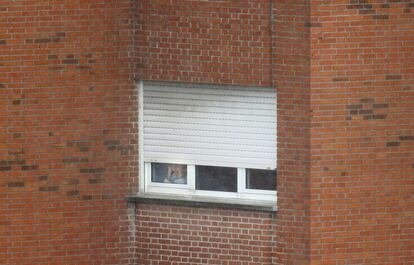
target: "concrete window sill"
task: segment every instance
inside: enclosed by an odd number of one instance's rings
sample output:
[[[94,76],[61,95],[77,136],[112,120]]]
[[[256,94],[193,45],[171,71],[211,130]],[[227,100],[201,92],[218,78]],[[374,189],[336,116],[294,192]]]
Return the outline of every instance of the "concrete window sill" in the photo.
[[[149,204],[170,205],[197,207],[222,208],[226,209],[243,210],[253,211],[270,212],[277,212],[276,203],[262,202],[255,202],[238,199],[219,199],[207,197],[193,196],[180,196],[176,195],[154,194],[147,194],[139,194],[131,196],[126,197],[126,201],[132,203],[145,203]]]

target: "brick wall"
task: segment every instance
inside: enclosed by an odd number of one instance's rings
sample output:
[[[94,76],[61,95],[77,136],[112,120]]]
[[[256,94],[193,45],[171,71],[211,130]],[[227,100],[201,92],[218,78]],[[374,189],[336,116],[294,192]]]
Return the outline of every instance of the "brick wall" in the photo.
[[[173,0],[136,1],[132,0],[78,1],[59,0],[45,1],[0,1],[0,171],[0,264],[265,264],[412,264],[414,260],[414,145],[413,103],[414,53],[413,1],[342,0],[338,1],[231,1]],[[240,84],[276,87],[278,94],[278,215],[263,212],[149,204],[125,204],[125,196],[136,192],[138,179],[137,116],[137,96],[134,84],[138,79],[225,84]]]
[[[269,213],[208,208],[183,207],[140,204],[137,208],[137,258],[138,264],[171,265],[198,264],[255,264],[268,265],[272,264],[272,250],[274,239],[274,218],[273,213]]]
[[[137,71],[142,79],[211,83],[250,84],[267,86],[271,85],[271,63],[270,6],[269,1],[215,1],[181,0],[166,1],[156,0],[154,1],[138,1],[137,6],[137,24],[136,47],[138,58]]]
[[[52,1],[0,1],[0,214],[0,264],[8,265],[39,264],[133,264],[127,209],[124,197],[135,189],[137,172],[136,131],[132,122],[136,117],[136,96],[131,78],[132,64],[128,53],[132,47],[132,33],[128,18],[131,11],[129,1]]]
[[[312,59],[312,126],[311,141],[312,145],[311,202],[311,250],[313,264],[414,264],[414,256],[414,86],[414,3],[410,1],[311,1],[312,11],[311,35]]]

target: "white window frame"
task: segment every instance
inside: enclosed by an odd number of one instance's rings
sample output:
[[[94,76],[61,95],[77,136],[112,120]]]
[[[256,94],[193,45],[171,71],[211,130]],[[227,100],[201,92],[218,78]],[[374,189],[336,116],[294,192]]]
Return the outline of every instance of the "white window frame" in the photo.
[[[181,196],[184,198],[194,198],[201,199],[205,198],[205,200],[214,199],[214,201],[220,201],[224,202],[231,201],[239,201],[245,203],[254,202],[255,205],[261,204],[265,205],[270,203],[275,204],[277,201],[277,191],[270,190],[248,189],[246,186],[246,168],[237,168],[237,192],[212,191],[204,190],[197,190],[195,186],[195,165],[185,163],[185,161],[165,161],[161,160],[153,161],[145,161],[143,148],[144,144],[144,133],[143,135],[144,126],[143,111],[144,113],[143,95],[144,85],[143,81],[139,81],[137,86],[138,90],[139,114],[138,113],[139,136],[139,158],[140,176],[144,176],[139,178],[139,193],[153,195],[163,195]],[[182,164],[187,165],[187,184],[179,184],[152,182],[151,167],[151,163]]]

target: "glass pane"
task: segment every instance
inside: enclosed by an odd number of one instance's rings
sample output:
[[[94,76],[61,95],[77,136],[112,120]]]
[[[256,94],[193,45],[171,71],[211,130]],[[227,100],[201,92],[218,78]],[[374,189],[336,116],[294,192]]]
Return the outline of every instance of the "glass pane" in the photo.
[[[271,190],[276,190],[277,184],[276,182],[277,178],[277,174],[276,170],[270,170],[250,169],[246,169],[246,188],[249,189]]]
[[[233,192],[237,192],[237,168],[220,167],[208,166],[196,166],[196,189],[201,190],[220,191]]]
[[[179,164],[156,163],[151,163],[152,178],[151,179],[152,182],[164,183],[181,184],[187,184],[187,165]]]

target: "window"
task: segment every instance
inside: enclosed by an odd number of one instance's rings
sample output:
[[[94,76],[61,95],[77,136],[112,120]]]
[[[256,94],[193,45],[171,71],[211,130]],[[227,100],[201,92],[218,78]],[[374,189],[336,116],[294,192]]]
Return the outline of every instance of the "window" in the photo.
[[[233,199],[251,201],[276,202],[276,92],[270,88],[265,88],[238,86],[208,85],[155,82],[140,82],[140,157],[142,165],[140,191],[144,193],[180,195],[190,197],[220,199],[224,200]]]

